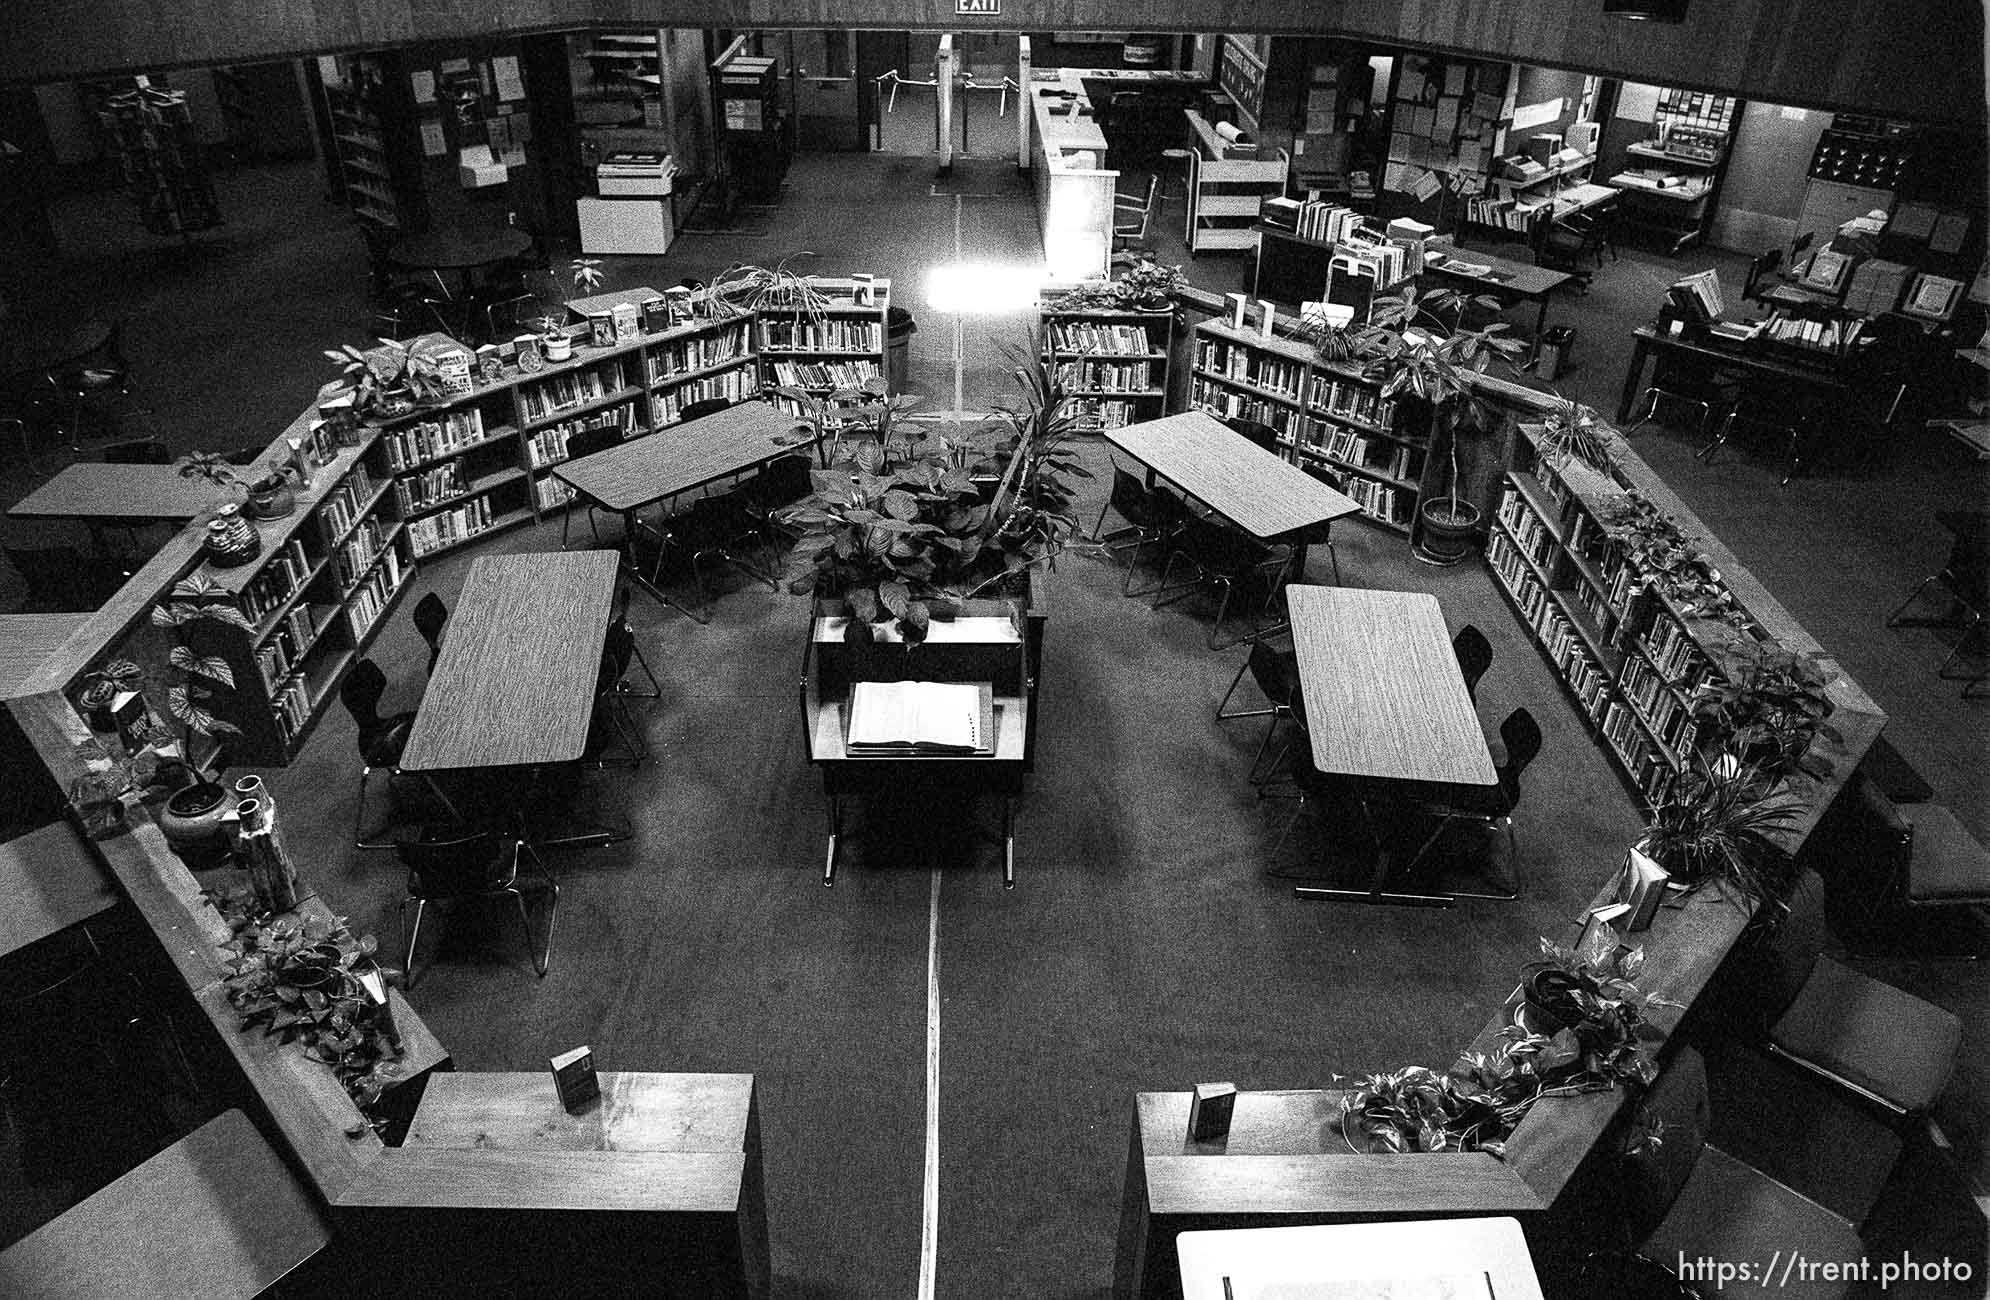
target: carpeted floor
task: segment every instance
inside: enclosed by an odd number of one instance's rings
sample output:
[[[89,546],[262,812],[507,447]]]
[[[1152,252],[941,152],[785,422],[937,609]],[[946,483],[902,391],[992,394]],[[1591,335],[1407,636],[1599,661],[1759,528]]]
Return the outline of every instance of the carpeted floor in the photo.
[[[1120,597],[1112,563],[1078,554],[1059,565],[1044,677],[1041,757],[1018,824],[1019,888],[1002,891],[990,808],[875,809],[833,892],[819,887],[823,799],[798,745],[794,684],[805,605],[742,581],[701,628],[639,596],[632,617],[666,690],[644,722],[654,762],[593,780],[601,814],[630,821],[629,843],[556,860],[563,891],[552,973],[536,982],[504,918],[445,925],[415,999],[463,1069],[539,1069],[550,1054],[586,1041],[604,1068],[752,1071],[759,1077],[777,1291],[793,1297],[898,1296],[914,1291],[919,1271],[929,924],[937,918],[940,1068],[938,1295],[1102,1296],[1109,1281],[1132,1092],[1223,1077],[1248,1088],[1316,1086],[1335,1074],[1449,1059],[1511,986],[1536,937],[1564,926],[1639,826],[1632,801],[1481,570],[1417,566],[1399,537],[1355,524],[1336,540],[1350,585],[1434,591],[1452,627],[1475,622],[1496,647],[1479,706],[1489,725],[1519,704],[1533,708],[1547,734],[1522,807],[1523,899],[1433,912],[1298,903],[1263,871],[1347,857],[1347,827],[1309,815],[1269,862],[1294,805],[1256,799],[1243,780],[1260,725],[1210,717],[1244,652],[1203,649],[1206,609],[1191,601],[1158,611]],[[235,447],[286,421],[329,373],[317,350],[362,336],[361,249],[307,167],[224,175],[225,229],[188,249],[147,243],[112,204],[81,198],[61,205],[71,257],[30,282],[12,258],[6,291],[24,313],[80,309],[125,312],[141,401],[175,447]],[[1990,833],[1984,710],[1933,679],[1936,637],[1878,627],[1883,611],[1944,552],[1929,512],[1985,482],[1951,447],[1910,434],[1884,471],[1806,479],[1779,493],[1769,464],[1731,455],[1702,467],[1684,436],[1651,430],[1639,448],[1897,719],[1888,735],[1976,832]],[[1011,174],[934,188],[931,165],[915,158],[801,157],[764,234],[683,236],[666,258],[609,258],[607,287],[660,284],[814,248],[813,270],[888,273],[917,319],[910,386],[939,411],[988,409],[1007,388],[995,345],[1015,336],[1019,315],[932,306],[934,269],[954,262],[1017,267],[1037,256],[1031,208]],[[354,924],[394,944],[402,877],[391,856],[347,850],[356,772],[352,725],[336,712],[273,784],[304,841],[322,846],[312,871]],[[1671,275],[1712,259],[1626,255],[1556,313],[1580,331],[1570,392],[1613,410],[1627,335]],[[1990,1053],[1981,1031],[1987,977],[1976,967],[1902,967],[1884,972],[1966,1015],[1966,1060],[1940,1112],[1965,1169],[1983,1170]],[[426,655],[403,613],[372,651],[393,682],[389,708],[416,706]],[[10,502],[62,462],[53,453],[5,463]],[[453,604],[468,558],[425,566],[418,584]],[[1188,264],[1198,284],[1234,289],[1240,263],[1210,256]],[[557,524],[508,533],[494,549],[554,547]],[[1933,1208],[1952,1230],[1969,1208],[1951,1197]]]

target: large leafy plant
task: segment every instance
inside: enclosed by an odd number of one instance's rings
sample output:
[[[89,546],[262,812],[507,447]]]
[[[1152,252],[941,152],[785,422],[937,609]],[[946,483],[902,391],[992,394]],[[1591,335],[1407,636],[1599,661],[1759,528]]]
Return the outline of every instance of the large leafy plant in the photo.
[[[178,581],[163,600],[150,611],[150,621],[173,639],[167,662],[173,677],[166,694],[168,713],[185,729],[183,750],[186,762],[198,771],[192,752],[191,738],[197,734],[216,741],[221,736],[239,734],[241,728],[216,714],[212,706],[219,688],[232,694],[235,684],[233,669],[226,658],[213,652],[215,629],[229,627],[247,631],[253,626],[236,605],[232,593],[203,574],[196,573]]]
[[[1750,621],[1719,574],[1678,524],[1640,493],[1630,491],[1606,501],[1600,511],[1601,522],[1633,568],[1690,617],[1721,621],[1737,629],[1748,629]]]
[[[1072,311],[1095,310],[1163,310],[1171,305],[1174,294],[1187,282],[1179,266],[1162,265],[1151,258],[1142,258],[1109,280],[1084,282],[1062,292],[1046,304],[1051,310]]]
[[[1593,408],[1557,394],[1544,422],[1538,444],[1542,457],[1558,469],[1578,461],[1603,474],[1610,474],[1617,466],[1614,434]]]
[[[1352,1088],[1342,1099],[1340,1128],[1350,1150],[1368,1153],[1437,1152],[1482,1152],[1503,1158],[1505,1141],[1539,1093],[1538,1084],[1507,1057],[1473,1055],[1443,1073],[1421,1065],[1349,1079]]]
[[[1830,763],[1808,751],[1819,734],[1835,741],[1841,737],[1826,721],[1834,707],[1826,692],[1832,678],[1823,665],[1822,651],[1798,653],[1747,637],[1738,637],[1709,647],[1721,677],[1699,685],[1690,702],[1694,714],[1724,742],[1724,747],[1756,760],[1770,774],[1802,770],[1821,778],[1830,775]]]
[[[1645,1017],[1650,1007],[1683,1005],[1645,992],[1635,982],[1644,960],[1643,948],[1618,948],[1591,959],[1543,937],[1540,944],[1543,960],[1536,965],[1560,975],[1546,1009],[1553,1024],[1511,1024],[1501,1030],[1510,1057],[1559,1090],[1595,1090],[1630,1082],[1647,1086],[1655,1076],[1655,1064],[1644,1046],[1660,1037]]]
[[[1640,845],[1676,881],[1696,888],[1713,882],[1727,885],[1736,899],[1780,910],[1795,878],[1795,864],[1779,842],[1795,822],[1796,809],[1789,800],[1773,793],[1760,770],[1723,753],[1714,763],[1698,763],[1673,780],[1654,804]]]
[[[449,395],[441,380],[408,345],[394,340],[378,339],[378,347],[364,351],[350,345],[324,351],[324,357],[341,367],[341,376],[353,398],[353,412],[362,418],[396,415],[417,404],[442,400]]]

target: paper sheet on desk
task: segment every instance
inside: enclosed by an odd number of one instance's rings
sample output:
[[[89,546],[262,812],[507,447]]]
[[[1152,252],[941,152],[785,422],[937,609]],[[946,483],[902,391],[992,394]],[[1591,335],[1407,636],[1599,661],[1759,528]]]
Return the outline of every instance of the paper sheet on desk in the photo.
[[[1449,1275],[1273,1282],[1231,1288],[1236,1300],[1498,1300],[1485,1273]]]

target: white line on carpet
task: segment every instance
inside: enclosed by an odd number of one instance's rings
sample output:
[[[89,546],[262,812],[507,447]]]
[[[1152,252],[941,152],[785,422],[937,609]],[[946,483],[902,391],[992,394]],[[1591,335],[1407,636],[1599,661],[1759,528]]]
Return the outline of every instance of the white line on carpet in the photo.
[[[926,1101],[922,1231],[918,1300],[932,1300],[935,1294],[939,1195],[939,1017],[940,1013],[938,959],[939,907],[942,872],[936,868],[932,875],[929,902],[928,966],[926,1030]]]
[[[953,315],[952,335],[954,370],[954,392],[953,411],[956,422],[960,420],[964,403],[964,311],[957,309]],[[955,204],[953,260],[956,265],[960,263],[963,252],[962,230],[964,203],[960,196],[956,196]]]

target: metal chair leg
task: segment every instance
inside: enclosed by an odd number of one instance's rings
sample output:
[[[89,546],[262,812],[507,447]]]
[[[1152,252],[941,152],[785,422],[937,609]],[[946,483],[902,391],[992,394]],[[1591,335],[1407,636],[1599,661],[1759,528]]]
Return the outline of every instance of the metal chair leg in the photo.
[[[397,918],[402,924],[406,937],[406,942],[403,966],[405,974],[405,989],[412,992],[417,976],[414,959],[421,921],[424,913],[426,899],[405,897],[397,907]],[[413,927],[407,927],[405,920],[406,905],[411,900],[416,906]]]
[[[1219,720],[1229,720],[1237,718],[1265,716],[1277,713],[1277,705],[1272,705],[1265,708],[1226,713],[1225,708],[1249,669],[1249,660],[1247,656],[1220,700],[1214,716]]]
[[[1942,574],[1935,574],[1927,577],[1915,587],[1908,597],[1890,613],[1885,621],[1885,626],[1894,627],[1909,624],[1910,620],[1903,619],[1904,612],[1915,603],[1931,584],[1942,581]],[[1922,620],[1911,620],[1912,625],[1921,625],[1928,621]]]
[[[618,690],[625,694],[639,698],[660,699],[660,685],[638,644],[632,641],[631,647],[637,664],[650,684],[650,688],[647,692],[628,689],[618,682]]]
[[[396,848],[395,842],[390,839],[381,840],[372,838],[385,832],[391,822],[384,824],[369,835],[364,826],[368,785],[373,768],[369,765],[363,767],[360,779],[354,819],[354,847],[360,850],[382,850]]]

